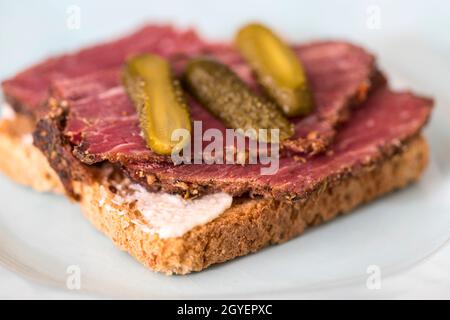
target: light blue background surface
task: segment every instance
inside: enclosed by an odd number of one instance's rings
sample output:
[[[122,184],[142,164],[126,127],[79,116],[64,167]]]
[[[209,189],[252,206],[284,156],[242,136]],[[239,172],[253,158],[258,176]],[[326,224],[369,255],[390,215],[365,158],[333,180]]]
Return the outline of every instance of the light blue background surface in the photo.
[[[401,46],[403,41],[419,41],[425,45],[431,45],[439,55],[450,61],[450,2],[445,0],[411,1],[344,0],[338,1],[294,1],[245,0],[212,1],[200,0],[180,1],[130,0],[124,1],[90,0],[24,0],[18,1],[0,0],[0,78],[3,79],[43,57],[72,49],[126,32],[148,21],[170,21],[182,26],[196,26],[206,36],[225,38],[230,37],[239,25],[249,20],[259,20],[268,23],[292,39],[300,41],[313,38],[334,37],[350,39],[374,48],[380,47],[376,43],[391,40],[393,46]],[[81,29],[72,31],[66,27],[67,9],[70,5],[78,5],[81,10]],[[368,7],[372,5],[380,7],[381,29],[371,29],[367,27]]]

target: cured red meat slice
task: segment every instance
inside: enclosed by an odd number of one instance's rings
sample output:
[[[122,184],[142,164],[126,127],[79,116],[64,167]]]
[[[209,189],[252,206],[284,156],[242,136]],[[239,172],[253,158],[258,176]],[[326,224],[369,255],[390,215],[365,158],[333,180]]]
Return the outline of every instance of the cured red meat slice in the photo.
[[[5,95],[9,102],[18,110],[40,116],[46,113],[46,108],[41,108],[48,98],[48,88],[53,81],[73,78],[101,70],[119,67],[129,55],[144,52],[153,52],[166,57],[170,57],[174,60],[182,59],[184,55],[189,56],[200,54],[205,45],[193,30],[177,30],[170,26],[148,25],[130,35],[114,41],[94,46],[74,53],[51,58],[20,73],[11,79],[6,80],[2,84]]]
[[[117,84],[120,67],[127,57],[137,53],[148,52],[159,54],[169,59],[177,73],[181,72],[187,58],[199,55],[210,55],[229,65],[255,90],[260,91],[248,66],[230,44],[210,43],[203,40],[192,30],[177,30],[170,26],[149,25],[130,35],[114,41],[85,49],[75,53],[52,58],[22,72],[2,84],[6,98],[18,111],[30,114],[37,118],[44,116],[49,111],[45,103],[49,97],[49,86],[54,84],[52,93],[72,99],[76,99],[97,94]],[[335,135],[335,127],[347,118],[349,107],[364,100],[372,82],[378,74],[375,68],[373,56],[362,49],[346,42],[328,41],[294,46],[295,50],[304,64],[312,86],[317,104],[316,112],[305,118],[293,119],[296,127],[296,135],[284,145],[292,151],[314,154],[323,151]],[[122,158],[123,154],[90,154],[86,146],[92,146],[92,141],[84,141],[82,150],[88,153],[86,159]],[[123,141],[115,141],[121,145]]]
[[[162,161],[167,158],[157,156],[146,147],[145,141],[141,138],[138,118],[133,116],[134,108],[120,87],[120,69],[113,68],[71,79],[66,79],[54,82],[52,86],[53,95],[59,99],[67,99],[70,106],[66,132],[71,138],[76,148],[76,154],[81,161],[90,164],[101,161],[126,162],[135,159],[157,160]],[[296,131],[294,137],[284,144],[291,151],[313,154],[324,150],[334,137],[336,126],[347,118],[350,106],[365,99],[374,72],[373,57],[358,47],[347,43],[337,42],[320,42],[296,47],[297,52],[305,67],[316,101],[315,112],[304,118],[293,119]],[[203,50],[205,54],[211,55],[232,67],[253,89],[259,91],[250,70],[233,48],[227,45],[208,45]],[[202,120],[204,129],[215,128],[224,131],[225,127],[216,119],[191,99],[190,106],[193,120]],[[126,121],[121,118],[126,115]]]
[[[275,175],[260,175],[261,165],[197,165],[193,164],[176,166],[162,163],[150,163],[146,161],[138,161],[127,164],[124,168],[132,178],[147,186],[151,189],[161,189],[165,191],[184,193],[189,189],[196,190],[194,194],[222,191],[237,196],[248,193],[278,198],[283,197],[295,198],[302,197],[326,183],[332,183],[344,174],[351,174],[354,169],[361,165],[376,164],[401,149],[404,142],[418,134],[427,121],[431,112],[432,100],[415,96],[409,92],[401,93],[393,92],[386,88],[382,88],[376,92],[359,108],[355,111],[351,118],[340,130],[335,141],[328,152],[314,157],[305,162],[297,161],[295,157],[280,158],[279,169]]]

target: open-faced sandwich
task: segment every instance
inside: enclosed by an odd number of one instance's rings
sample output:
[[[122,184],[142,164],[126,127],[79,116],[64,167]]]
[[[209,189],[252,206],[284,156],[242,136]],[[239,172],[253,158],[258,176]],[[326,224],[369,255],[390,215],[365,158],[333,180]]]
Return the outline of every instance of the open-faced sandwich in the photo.
[[[7,102],[0,125],[0,169],[14,180],[40,191],[63,193],[79,203],[86,216],[119,247],[153,270],[171,274],[185,274],[256,251],[268,245],[282,243],[300,234],[308,227],[324,222],[395,189],[403,187],[419,178],[428,162],[428,147],[420,132],[430,116],[433,101],[407,92],[394,92],[389,88],[372,55],[360,47],[341,41],[323,41],[291,45],[261,24],[249,24],[240,29],[232,43],[213,43],[200,38],[193,30],[181,31],[168,26],[147,26],[124,38],[44,61],[3,82],[3,91]]]

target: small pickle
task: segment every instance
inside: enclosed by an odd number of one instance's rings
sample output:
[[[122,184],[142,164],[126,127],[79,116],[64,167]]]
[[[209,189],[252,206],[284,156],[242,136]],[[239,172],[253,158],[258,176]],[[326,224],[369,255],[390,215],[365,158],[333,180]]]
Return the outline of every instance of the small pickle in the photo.
[[[258,80],[267,93],[279,106],[287,116],[292,117],[305,115],[311,112],[313,108],[313,98],[301,63],[293,50],[268,28],[260,24],[249,24],[240,29],[235,38],[235,44],[240,52],[250,65],[256,74]]]
[[[218,62],[207,59],[198,58],[190,61],[186,69],[185,79],[188,87],[195,97],[213,114],[224,122],[227,127],[246,130],[253,129],[256,135],[250,138],[272,141],[268,130],[268,138],[259,137],[258,132],[259,129],[279,129],[279,139],[282,140],[289,138],[294,132],[292,124],[285,118],[275,104],[258,96],[251,92],[238,76],[228,67]]]
[[[137,108],[141,127],[148,146],[156,153],[164,155],[170,155],[173,151],[177,152],[190,141],[187,136],[181,141],[172,141],[172,133],[177,129],[184,129],[191,132],[191,123],[189,111],[182,92],[179,82],[173,78],[170,65],[166,60],[158,56],[150,54],[143,54],[131,58],[126,63],[123,74],[123,82],[127,92]]]

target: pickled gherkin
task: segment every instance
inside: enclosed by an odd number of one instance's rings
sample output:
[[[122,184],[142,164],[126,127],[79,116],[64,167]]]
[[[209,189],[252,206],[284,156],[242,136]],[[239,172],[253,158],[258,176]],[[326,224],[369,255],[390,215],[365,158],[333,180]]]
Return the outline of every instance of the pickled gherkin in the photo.
[[[287,116],[291,117],[305,115],[311,112],[313,108],[313,99],[304,70],[298,58],[292,49],[268,28],[260,24],[249,24],[240,29],[235,38],[235,44],[239,51],[255,72],[258,80],[267,93],[278,105]]]
[[[227,66],[213,60],[197,58],[190,61],[186,69],[185,79],[190,92],[214,115],[222,120],[226,126],[230,128],[241,129],[245,131],[253,129],[255,133],[260,129],[279,129],[279,139],[283,140],[290,137],[294,132],[292,124],[284,117],[282,113],[275,104],[251,92],[239,77],[230,69]],[[273,141],[270,136],[267,138],[260,138],[269,141]],[[253,138],[259,139],[259,135]]]
[[[184,135],[183,141],[172,141],[172,133],[178,129],[184,129],[191,132],[191,123],[189,111],[183,95],[179,82],[173,78],[171,68],[168,62],[164,59],[158,56],[150,54],[144,54],[133,57],[126,62],[123,74],[123,82],[129,96],[136,106],[138,113],[142,130],[148,146],[156,153],[164,155],[169,155],[174,151],[176,152],[189,142],[188,136]]]

